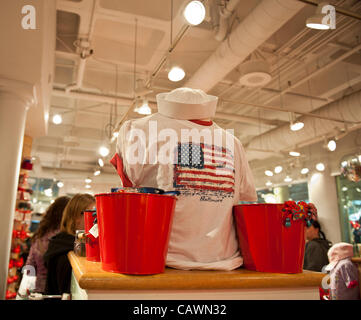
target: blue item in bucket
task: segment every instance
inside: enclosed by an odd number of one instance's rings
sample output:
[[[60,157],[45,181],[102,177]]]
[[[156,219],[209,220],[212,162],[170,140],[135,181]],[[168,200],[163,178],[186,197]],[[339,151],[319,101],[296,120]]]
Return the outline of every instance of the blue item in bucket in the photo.
[[[180,191],[166,191],[168,192],[164,192],[163,195],[178,195],[176,196],[180,195]]]
[[[137,188],[137,191],[141,193],[145,193],[158,194],[163,194],[164,192],[164,190],[156,188],[150,187],[140,187],[142,188]]]

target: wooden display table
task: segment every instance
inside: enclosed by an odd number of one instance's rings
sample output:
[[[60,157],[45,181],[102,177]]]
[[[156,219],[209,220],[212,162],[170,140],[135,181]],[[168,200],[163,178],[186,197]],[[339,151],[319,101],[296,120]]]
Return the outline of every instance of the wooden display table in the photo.
[[[109,300],[113,299],[126,300],[191,300],[196,299],[223,300],[259,299],[263,300],[274,299],[314,299],[319,300],[319,287],[325,274],[307,271],[299,274],[283,274],[255,272],[241,268],[233,271],[186,271],[167,268],[162,274],[140,276],[134,275],[127,275],[107,272],[102,270],[101,263],[87,261],[85,257],[78,257],[71,251],[68,256],[73,269],[72,276],[71,291],[73,299],[104,299]]]

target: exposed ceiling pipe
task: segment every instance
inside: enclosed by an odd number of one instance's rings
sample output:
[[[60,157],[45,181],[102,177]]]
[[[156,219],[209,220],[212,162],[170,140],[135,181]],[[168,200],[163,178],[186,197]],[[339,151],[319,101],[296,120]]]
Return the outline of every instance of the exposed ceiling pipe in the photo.
[[[229,36],[201,66],[184,86],[208,91],[221,80],[231,71],[247,58],[250,54],[268,39],[283,25],[306,5],[294,0],[263,0],[237,27]]]
[[[125,97],[113,95],[109,95],[101,94],[86,92],[74,91],[67,93],[64,89],[54,88],[53,87],[52,94],[55,96],[73,98],[77,99],[84,100],[114,104],[116,102],[125,106],[129,106],[132,103],[133,99]]]
[[[220,112],[216,112],[215,117],[217,119],[230,120],[239,122],[244,123],[251,123],[259,125],[260,124],[271,126],[278,126],[289,122],[285,121],[279,120],[273,120],[260,118],[245,116],[234,114]]]
[[[333,121],[327,121],[317,118],[301,117],[301,118],[305,125],[303,130],[297,131],[291,131],[288,125],[284,125],[252,139],[246,146],[251,149],[283,150],[296,147],[300,144],[305,143],[305,141],[313,139],[316,136],[326,136],[341,126]],[[329,117],[336,117],[345,121],[352,121],[361,119],[361,90],[331,103],[314,112],[317,115]],[[348,127],[350,130],[356,126],[360,126],[360,121]]]
[[[70,91],[82,88],[83,81],[85,68],[86,63],[86,59],[84,58],[80,58],[79,61],[79,63],[77,71],[77,77],[76,82],[77,83],[66,86],[65,91],[67,93],[71,92]]]
[[[356,12],[351,11],[341,7],[335,6],[334,6],[337,13],[338,13],[345,16],[350,17],[354,19],[361,20],[361,15]],[[304,0],[297,0],[299,1],[310,5],[316,6],[320,5],[318,1]]]
[[[227,34],[228,28],[228,21],[231,16],[238,5],[239,1],[240,0],[229,0],[224,6],[219,8],[219,25],[215,30],[215,39],[219,41],[223,41],[225,38]]]
[[[113,104],[116,100],[118,105],[123,103],[125,108],[133,103],[133,99],[125,97],[92,93],[87,92],[87,93],[73,91],[68,93],[62,89],[56,89],[54,88],[51,93],[55,96],[71,98]],[[282,124],[284,121],[276,120],[262,119],[234,114],[223,113],[221,112],[216,112],[215,118],[220,119],[237,121],[242,123],[261,124],[272,126],[276,126]],[[153,110],[157,110],[157,106],[155,101],[148,99],[148,104]]]
[[[270,98],[265,101],[264,104],[268,104],[269,103],[276,98],[283,94],[287,93],[291,90],[303,84],[311,79],[316,76],[324,72],[350,56],[356,53],[361,50],[361,44],[359,44],[347,52],[343,54],[326,65],[319,68],[315,71],[302,78],[302,79],[290,85],[286,88],[281,91],[277,94]]]

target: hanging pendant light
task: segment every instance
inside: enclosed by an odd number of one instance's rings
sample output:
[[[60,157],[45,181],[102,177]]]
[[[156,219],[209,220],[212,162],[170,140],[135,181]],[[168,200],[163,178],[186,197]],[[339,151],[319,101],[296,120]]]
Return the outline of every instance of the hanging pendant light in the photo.
[[[198,1],[190,1],[185,8],[183,13],[184,17],[189,24],[194,26],[199,24],[202,23],[205,18],[206,12],[205,8],[202,2]]]
[[[150,108],[147,100],[144,100],[142,105],[138,108],[135,109],[135,110],[138,114],[145,115],[150,115],[152,113],[151,108]]]
[[[177,82],[182,80],[185,76],[185,72],[181,67],[177,66],[172,66],[174,67],[171,67],[168,73],[168,79],[173,82]]]
[[[289,155],[295,157],[299,157],[300,155],[300,153],[296,151],[291,151],[290,150]]]
[[[328,3],[326,2],[322,2],[318,4],[315,15],[314,15],[310,17],[306,20],[306,26],[309,28],[319,30],[327,30],[336,28],[336,23],[335,8]],[[329,24],[328,22],[329,18],[330,20]],[[328,14],[326,13],[329,12]]]
[[[275,173],[278,174],[282,172],[283,168],[282,166],[276,166],[274,170]]]
[[[334,139],[330,139],[327,144],[327,146],[328,150],[332,152],[336,150],[336,141]]]
[[[109,149],[106,145],[102,145],[98,150],[99,154],[103,157],[105,157],[109,154],[110,150]]]
[[[290,128],[292,131],[296,131],[300,130],[304,127],[304,123],[301,121],[296,120],[295,115],[292,111],[290,114]]]
[[[103,159],[99,158],[98,161],[99,166],[102,167],[104,166],[104,162]]]

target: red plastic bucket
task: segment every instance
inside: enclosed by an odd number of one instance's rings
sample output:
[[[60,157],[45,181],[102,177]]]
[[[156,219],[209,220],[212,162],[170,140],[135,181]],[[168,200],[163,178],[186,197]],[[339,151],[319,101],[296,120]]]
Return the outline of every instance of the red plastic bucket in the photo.
[[[261,272],[284,273],[301,273],[303,268],[305,241],[305,222],[301,220],[292,221],[291,227],[286,227],[283,223],[282,214],[283,204],[247,204],[243,205],[238,205],[233,208],[240,247],[244,261],[244,268]]]
[[[95,217],[93,217],[94,210],[90,210],[88,211],[84,211],[84,226],[86,237],[86,259],[90,261],[98,262],[102,261],[100,259],[99,236],[98,238],[96,238],[88,232],[93,226]]]
[[[176,197],[167,195],[149,194],[143,193],[125,193],[115,193],[99,194],[95,195],[99,233],[102,268],[106,271],[129,274],[155,274],[164,272],[172,221],[176,202]]]

